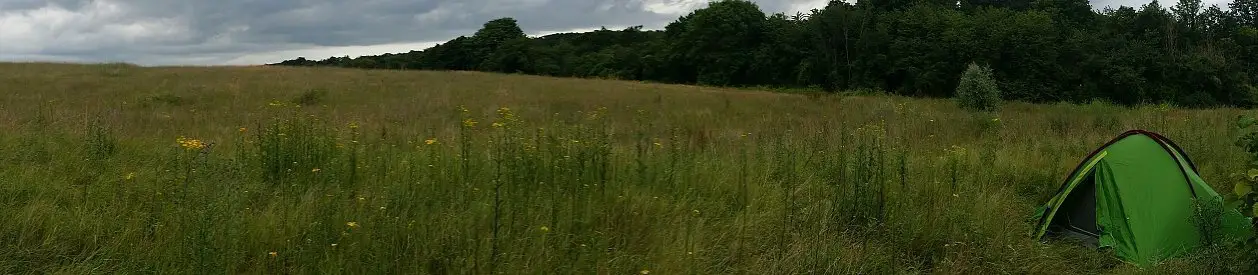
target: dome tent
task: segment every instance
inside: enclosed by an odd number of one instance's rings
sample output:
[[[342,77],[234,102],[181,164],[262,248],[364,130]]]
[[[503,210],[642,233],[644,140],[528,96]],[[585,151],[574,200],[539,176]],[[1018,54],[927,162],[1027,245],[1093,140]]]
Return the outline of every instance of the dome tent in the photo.
[[[1182,150],[1170,140],[1156,133],[1140,130],[1131,130],[1120,135],[1094,151],[1079,164],[1049,201],[1039,208],[1035,216],[1035,239],[1041,240],[1048,236],[1058,236],[1081,240],[1096,247],[1112,249],[1117,256],[1125,261],[1142,266],[1180,255],[1203,243],[1202,235],[1193,217],[1196,209],[1195,202],[1222,204],[1222,197],[1204,182],[1196,172],[1196,167]],[[1235,209],[1224,209],[1219,222],[1218,237],[1245,238],[1250,236],[1250,220]]]

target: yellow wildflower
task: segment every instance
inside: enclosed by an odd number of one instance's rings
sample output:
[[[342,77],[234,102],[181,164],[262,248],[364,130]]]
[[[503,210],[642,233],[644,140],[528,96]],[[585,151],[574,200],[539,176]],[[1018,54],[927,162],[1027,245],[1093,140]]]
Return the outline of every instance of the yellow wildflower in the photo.
[[[645,275],[651,273],[649,272],[651,271],[643,269],[645,270],[642,270],[638,273]]]
[[[432,145],[437,143],[437,139],[436,138],[433,138],[425,140],[425,144],[428,145]]]
[[[277,256],[277,252],[273,251],[268,253],[271,257],[275,257]]]
[[[945,150],[948,152],[959,156],[961,155],[965,155],[967,150],[966,149],[966,148],[955,145],[953,145],[948,149]]]
[[[133,172],[129,173],[125,176],[126,181],[127,180],[133,180],[135,177],[135,173]]]
[[[541,226],[540,229],[541,232],[545,233],[550,231],[550,228],[546,226]]]
[[[467,119],[463,121],[463,125],[467,127],[474,127],[477,123],[476,121],[470,118]]]
[[[351,228],[355,228],[358,227],[358,223],[351,221],[349,222],[347,222],[346,225]]]
[[[322,170],[318,168],[314,168],[310,171],[313,172],[318,172]]]
[[[349,128],[351,129],[355,129],[359,128],[359,126],[356,122],[352,122],[349,124]]]
[[[201,140],[187,138],[179,136],[176,141],[183,147],[188,150],[196,150],[204,148],[206,146]]]
[[[505,126],[505,124],[500,122],[495,122],[490,126],[495,127],[501,127]]]

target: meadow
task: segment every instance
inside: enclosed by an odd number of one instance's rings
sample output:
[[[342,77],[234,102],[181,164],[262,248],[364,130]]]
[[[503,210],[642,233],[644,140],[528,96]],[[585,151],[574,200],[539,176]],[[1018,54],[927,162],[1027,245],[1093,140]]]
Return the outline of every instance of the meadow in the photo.
[[[0,63],[0,258],[0,273],[66,273],[533,274],[960,274],[1225,273],[1242,255],[1201,252],[1143,270],[1077,244],[1032,241],[1030,214],[1055,192],[1067,173],[1092,150],[1129,128],[1159,132],[1181,145],[1221,194],[1231,189],[1227,175],[1242,168],[1246,155],[1235,146],[1234,120],[1244,109],[1183,110],[1164,106],[1117,107],[1105,103],[1036,105],[1008,101],[997,114],[976,115],[958,109],[951,100],[872,95],[816,95],[616,81],[462,72],[394,71],[290,67],[139,67],[116,64],[101,65]]]

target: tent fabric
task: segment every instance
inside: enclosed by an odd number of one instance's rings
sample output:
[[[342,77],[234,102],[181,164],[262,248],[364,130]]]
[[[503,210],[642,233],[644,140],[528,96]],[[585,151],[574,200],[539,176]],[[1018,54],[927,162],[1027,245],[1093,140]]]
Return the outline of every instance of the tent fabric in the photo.
[[[1035,216],[1038,220],[1036,238],[1042,238],[1049,233],[1050,225],[1072,225],[1077,233],[1087,233],[1088,225],[1094,225],[1096,242],[1101,248],[1111,248],[1120,258],[1138,265],[1146,265],[1185,253],[1203,242],[1193,218],[1197,201],[1222,204],[1222,198],[1197,175],[1195,167],[1182,151],[1168,139],[1152,132],[1134,130],[1123,134],[1096,150],[1077,167],[1056,195],[1045,204]],[[1223,234],[1230,237],[1244,238],[1250,235],[1250,220],[1234,209],[1226,209],[1223,218]],[[1096,214],[1090,216],[1079,212],[1090,210]],[[1089,217],[1095,217],[1094,224],[1086,224]],[[1090,204],[1086,199],[1095,199]]]
[[[1079,189],[1069,194],[1065,199],[1059,211],[1059,217],[1053,220],[1053,224],[1049,228],[1056,227],[1095,238],[1099,236],[1100,232],[1097,225],[1096,206],[1096,194],[1094,184],[1094,180],[1090,174],[1080,182]]]

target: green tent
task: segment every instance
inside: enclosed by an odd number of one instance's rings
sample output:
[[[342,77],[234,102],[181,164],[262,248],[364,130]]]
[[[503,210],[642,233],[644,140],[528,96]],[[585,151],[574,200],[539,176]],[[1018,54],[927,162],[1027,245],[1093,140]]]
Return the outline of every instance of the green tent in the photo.
[[[1078,165],[1062,185],[1055,196],[1039,208],[1034,218],[1038,220],[1034,237],[1039,241],[1051,236],[1075,239],[1100,248],[1112,249],[1119,258],[1142,267],[1184,253],[1204,243],[1199,225],[1193,218],[1196,209],[1195,201],[1223,206],[1222,197],[1202,180],[1196,172],[1196,167],[1182,150],[1170,140],[1156,133],[1140,130],[1132,130],[1122,134],[1094,151]],[[1250,220],[1235,209],[1225,209],[1219,219],[1215,238],[1245,238],[1252,234]]]

